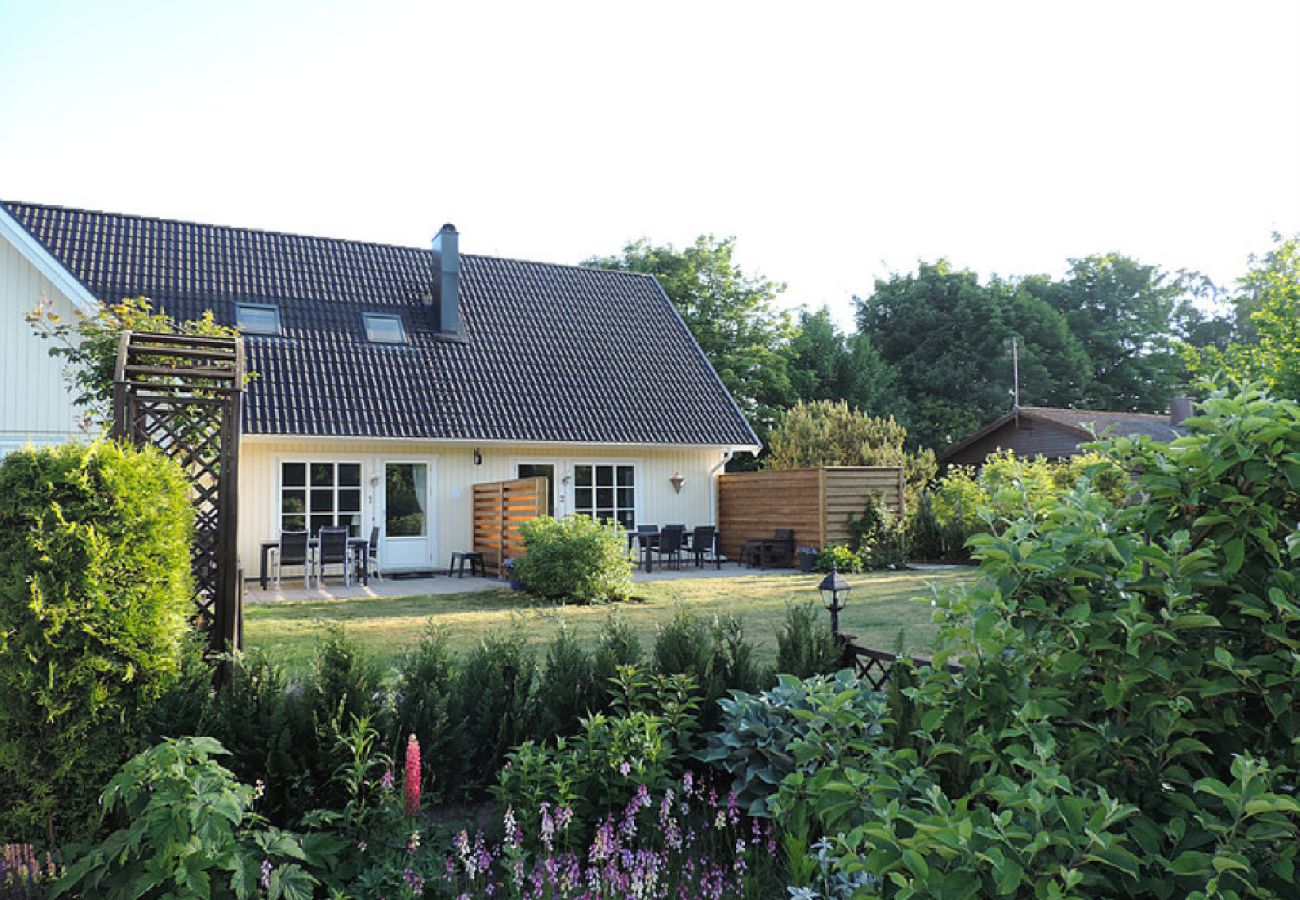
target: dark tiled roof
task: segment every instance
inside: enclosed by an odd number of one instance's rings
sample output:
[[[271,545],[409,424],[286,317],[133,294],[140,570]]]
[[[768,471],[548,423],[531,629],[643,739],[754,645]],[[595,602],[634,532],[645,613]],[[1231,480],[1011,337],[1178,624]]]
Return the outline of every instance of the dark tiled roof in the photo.
[[[649,444],[755,445],[759,443],[656,281],[641,275],[472,255],[461,259],[461,342],[437,333],[423,299],[435,282],[435,263],[430,250],[226,227],[6,201],[9,212],[96,296],[107,303],[142,294],[175,317],[192,318],[211,308],[218,320],[233,325],[235,301],[274,302],[281,310],[283,337],[247,337],[248,365],[259,375],[249,385],[244,418],[247,433]],[[366,342],[361,311],[398,312],[411,339],[404,347]]]
[[[1136,435],[1146,435],[1163,442],[1171,441],[1185,433],[1182,429],[1172,424],[1168,415],[1036,407],[1022,407],[1021,412],[1070,428],[1078,429],[1104,437],[1124,437]]]

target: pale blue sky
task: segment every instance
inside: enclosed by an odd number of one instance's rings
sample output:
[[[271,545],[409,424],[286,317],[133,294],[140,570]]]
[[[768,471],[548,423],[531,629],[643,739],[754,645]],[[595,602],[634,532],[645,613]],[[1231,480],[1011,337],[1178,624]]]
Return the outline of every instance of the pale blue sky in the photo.
[[[875,3],[602,3],[60,2],[0,0],[0,197],[406,244],[424,245],[444,220],[459,225],[464,251],[568,262],[615,251],[637,235],[683,244],[702,232],[737,235],[743,264],[789,283],[789,303],[830,304],[847,320],[850,294],[870,292],[873,278],[943,255],[983,273],[1059,272],[1067,257],[1115,249],[1170,268],[1192,267],[1226,283],[1243,272],[1248,254],[1268,248],[1270,231],[1300,232],[1300,2]]]

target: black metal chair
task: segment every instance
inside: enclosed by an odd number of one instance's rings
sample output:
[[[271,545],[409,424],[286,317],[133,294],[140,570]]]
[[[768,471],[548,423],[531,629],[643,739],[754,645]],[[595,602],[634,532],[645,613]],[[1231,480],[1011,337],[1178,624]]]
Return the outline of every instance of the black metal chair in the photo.
[[[684,526],[665,526],[660,532],[658,543],[654,550],[661,563],[667,558],[673,560],[676,569],[681,570],[682,548],[685,530]]]
[[[278,546],[270,549],[270,553],[275,586],[278,590],[281,586],[282,570],[284,566],[301,566],[303,570],[304,587],[310,587],[311,579],[311,568],[309,554],[309,536],[307,531],[281,532]]]
[[[325,577],[325,567],[331,565],[341,565],[345,586],[351,586],[352,567],[348,544],[348,528],[336,527],[334,528],[321,528],[319,532],[319,544],[317,558],[317,583],[323,586]]]
[[[773,539],[763,541],[762,554],[764,565],[792,565],[795,547],[794,529],[775,529]]]
[[[715,526],[698,526],[691,531],[688,549],[694,559],[696,568],[702,568],[705,564],[707,559],[716,563],[719,570],[721,563],[721,558],[715,551],[715,540],[716,530]]]

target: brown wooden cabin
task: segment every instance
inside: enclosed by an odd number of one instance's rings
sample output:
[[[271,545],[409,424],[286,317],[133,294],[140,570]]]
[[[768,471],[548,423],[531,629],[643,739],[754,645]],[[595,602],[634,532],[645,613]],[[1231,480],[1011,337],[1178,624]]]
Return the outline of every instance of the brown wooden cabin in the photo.
[[[969,437],[951,446],[936,458],[940,467],[951,465],[981,466],[989,455],[1000,450],[1012,450],[1019,457],[1041,456],[1053,460],[1065,459],[1080,453],[1082,445],[1103,437],[1118,437],[1144,434],[1161,441],[1170,441],[1184,433],[1180,424],[1191,412],[1191,401],[1186,398],[1175,398],[1167,415],[1019,406]]]

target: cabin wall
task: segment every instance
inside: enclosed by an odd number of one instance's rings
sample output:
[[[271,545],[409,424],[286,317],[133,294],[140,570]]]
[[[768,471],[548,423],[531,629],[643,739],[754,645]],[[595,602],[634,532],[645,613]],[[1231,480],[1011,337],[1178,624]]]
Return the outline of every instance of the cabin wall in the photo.
[[[1010,421],[959,451],[948,462],[955,465],[980,466],[989,455],[999,450],[1012,450],[1018,456],[1027,458],[1041,456],[1051,459],[1067,458],[1077,454],[1079,445],[1087,441],[1075,433],[1055,425],[1022,417],[1018,422]]]

